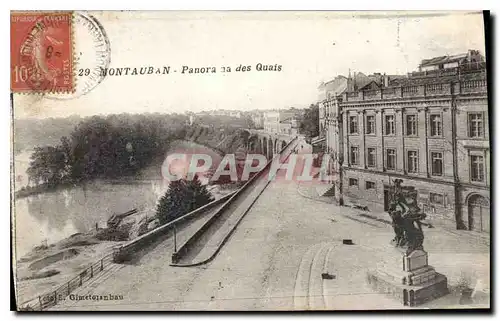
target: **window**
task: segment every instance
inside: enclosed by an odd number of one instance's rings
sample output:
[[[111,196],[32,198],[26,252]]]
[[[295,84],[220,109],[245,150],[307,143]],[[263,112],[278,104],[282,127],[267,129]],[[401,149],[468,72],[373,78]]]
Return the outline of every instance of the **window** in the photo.
[[[367,115],[369,116],[366,116],[366,134],[375,134],[375,116],[371,115]]]
[[[482,182],[484,181],[484,160],[483,156],[475,155],[471,155],[470,158],[471,174],[470,172],[471,180],[471,181]]]
[[[393,135],[395,134],[395,130],[394,115],[386,115],[385,118],[385,135]]]
[[[414,150],[409,150],[407,153],[407,171],[410,173],[417,173],[418,171],[418,152]]]
[[[442,194],[432,193],[429,194],[429,199],[432,204],[436,204],[443,205],[444,203],[444,198]]]
[[[406,135],[408,136],[412,136],[417,135],[417,115],[407,115],[406,118]]]
[[[358,179],[353,178],[349,178],[349,186],[358,186]]]
[[[442,128],[441,115],[437,114],[433,115],[430,115],[430,128],[431,132],[430,135],[433,136],[441,136],[442,134]]]
[[[386,169],[391,170],[395,170],[396,168],[396,150],[394,149],[387,149],[386,152]]]
[[[483,126],[483,117],[482,113],[471,113],[468,118],[469,124],[468,123],[469,131],[469,137],[483,137],[483,131],[484,133]]]
[[[376,165],[376,149],[374,148],[367,148],[367,166],[370,167],[375,167]]]
[[[431,172],[433,176],[442,176],[443,172],[443,153],[441,152],[432,152],[431,155],[431,163],[432,169],[431,167]]]
[[[371,181],[366,181],[365,184],[365,189],[367,190],[371,189],[375,189],[376,187],[376,183]]]
[[[350,116],[349,119],[349,133],[352,134],[357,134],[358,132],[358,117],[356,116]]]
[[[350,151],[350,163],[353,164],[359,164],[359,148],[354,146],[351,146]]]

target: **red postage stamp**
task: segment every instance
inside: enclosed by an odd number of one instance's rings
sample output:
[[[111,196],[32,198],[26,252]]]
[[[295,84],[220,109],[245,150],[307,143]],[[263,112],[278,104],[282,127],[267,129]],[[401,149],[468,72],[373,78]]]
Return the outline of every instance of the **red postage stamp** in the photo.
[[[74,91],[72,20],[72,12],[11,12],[11,91],[16,93],[42,93],[46,92],[55,93],[65,93]]]

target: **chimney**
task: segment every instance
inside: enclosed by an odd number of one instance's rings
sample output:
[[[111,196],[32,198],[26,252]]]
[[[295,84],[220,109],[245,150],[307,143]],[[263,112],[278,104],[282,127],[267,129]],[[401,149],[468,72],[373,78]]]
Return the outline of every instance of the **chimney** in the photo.
[[[384,87],[388,87],[389,85],[389,77],[385,74],[387,73],[384,73],[383,78],[383,85]]]
[[[352,92],[353,90],[353,80],[351,76],[351,71],[349,68],[349,72],[347,80],[347,92]]]

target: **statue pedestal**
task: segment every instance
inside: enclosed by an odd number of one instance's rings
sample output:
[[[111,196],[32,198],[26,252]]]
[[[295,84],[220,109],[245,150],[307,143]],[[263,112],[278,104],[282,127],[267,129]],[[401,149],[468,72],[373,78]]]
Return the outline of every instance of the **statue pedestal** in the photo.
[[[385,293],[401,301],[403,305],[412,306],[416,306],[431,300],[442,296],[448,294],[447,279],[444,275],[437,273],[433,267],[428,264],[428,254],[422,250],[416,250],[408,254],[399,254],[394,251],[394,261],[379,265],[375,270],[368,272],[368,282],[377,292]],[[397,263],[399,257],[399,264]]]

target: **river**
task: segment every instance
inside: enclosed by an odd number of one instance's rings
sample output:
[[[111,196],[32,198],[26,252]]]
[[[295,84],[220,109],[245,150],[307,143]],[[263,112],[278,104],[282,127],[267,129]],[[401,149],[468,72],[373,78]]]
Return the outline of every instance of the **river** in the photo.
[[[16,254],[18,258],[29,252],[32,248],[45,242],[51,244],[78,232],[85,232],[95,227],[96,223],[100,226],[104,226],[108,218],[115,213],[122,213],[134,208],[150,211],[153,216],[157,201],[168,188],[168,182],[161,177],[161,164],[154,164],[143,170],[138,179],[102,180],[96,180],[77,187],[66,188],[27,197],[16,199],[14,205],[14,217]],[[215,162],[222,158],[210,148],[189,141],[175,141],[168,154],[175,152],[192,153],[205,153],[212,156]],[[15,156],[15,174],[16,190],[27,184],[26,170],[29,165],[29,157],[32,151],[25,151]]]

